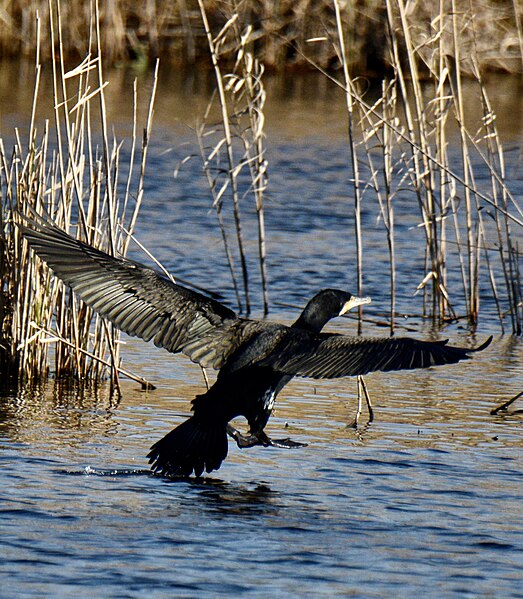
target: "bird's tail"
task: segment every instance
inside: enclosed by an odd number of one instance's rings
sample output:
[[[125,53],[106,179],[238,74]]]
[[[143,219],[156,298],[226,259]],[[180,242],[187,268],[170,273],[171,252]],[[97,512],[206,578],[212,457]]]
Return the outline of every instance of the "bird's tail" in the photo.
[[[226,424],[222,419],[203,418],[199,415],[195,414],[153,445],[148,456],[153,472],[169,476],[189,476],[194,472],[195,476],[200,476],[204,471],[209,472],[218,469],[227,455],[228,447]]]

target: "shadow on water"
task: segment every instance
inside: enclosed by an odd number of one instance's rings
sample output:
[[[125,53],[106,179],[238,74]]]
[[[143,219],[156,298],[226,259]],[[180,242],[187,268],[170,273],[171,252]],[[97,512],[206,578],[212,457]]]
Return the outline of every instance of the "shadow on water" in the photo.
[[[200,506],[209,508],[218,513],[230,515],[238,515],[243,514],[250,515],[274,512],[277,507],[276,501],[280,494],[274,491],[265,483],[252,483],[248,486],[229,482],[218,478],[204,476],[196,478],[192,477],[165,477],[154,473],[147,469],[129,469],[121,468],[111,469],[95,468],[88,466],[81,470],[69,470],[58,469],[54,472],[60,475],[88,477],[128,478],[139,477],[146,477],[170,485],[179,485],[174,489],[183,495],[190,494],[197,500]]]
[[[69,476],[96,476],[116,478],[147,477],[158,480],[170,485],[182,485],[182,493],[188,490],[197,495],[199,499],[218,512],[230,514],[240,514],[245,513],[252,514],[265,512],[269,508],[276,508],[275,501],[279,495],[276,491],[272,491],[266,483],[252,483],[252,488],[244,485],[239,485],[217,478],[213,478],[205,476],[196,478],[187,476],[173,477],[167,477],[156,474],[145,468],[128,469],[122,468],[111,469],[95,468],[87,466],[82,470],[57,470],[57,474],[65,474]]]
[[[277,512],[279,507],[278,503],[279,493],[272,490],[268,485],[261,483],[252,483],[252,487],[212,478],[202,478],[193,480],[189,479],[185,481],[196,494],[199,501],[203,502],[201,507],[206,507],[218,514],[229,515],[259,515]],[[172,479],[168,483],[179,484],[183,481]]]

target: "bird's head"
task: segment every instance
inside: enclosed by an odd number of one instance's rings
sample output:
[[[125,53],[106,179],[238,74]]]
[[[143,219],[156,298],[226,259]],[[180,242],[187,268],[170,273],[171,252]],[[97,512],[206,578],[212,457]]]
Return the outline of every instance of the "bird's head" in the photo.
[[[324,325],[331,319],[344,314],[351,309],[360,305],[367,304],[372,300],[368,297],[359,298],[345,291],[333,289],[324,289],[315,295],[308,303],[300,316],[293,326],[297,328],[301,328],[316,332],[320,332]]]

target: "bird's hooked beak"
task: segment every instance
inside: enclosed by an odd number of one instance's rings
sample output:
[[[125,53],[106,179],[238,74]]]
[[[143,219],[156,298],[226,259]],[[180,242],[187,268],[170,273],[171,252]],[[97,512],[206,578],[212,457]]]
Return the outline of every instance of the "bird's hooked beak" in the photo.
[[[339,314],[339,316],[344,314],[353,308],[362,305],[371,303],[371,297],[360,297],[352,296],[343,306]]]

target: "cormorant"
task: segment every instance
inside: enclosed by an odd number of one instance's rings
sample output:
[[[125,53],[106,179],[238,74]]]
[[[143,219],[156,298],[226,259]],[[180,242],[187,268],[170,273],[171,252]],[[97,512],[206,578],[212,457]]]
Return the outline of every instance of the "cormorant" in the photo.
[[[368,338],[321,332],[327,322],[356,306],[370,302],[370,298],[359,298],[338,289],[325,289],[314,295],[292,326],[242,318],[216,300],[174,282],[157,271],[125,258],[112,256],[70,236],[52,222],[35,216],[33,220],[24,217],[29,226],[20,225],[25,238],[36,253],[87,305],[127,334],[139,337],[173,353],[181,352],[203,367],[219,370],[216,381],[205,393],[196,396],[192,403],[193,415],[152,446],[148,456],[154,472],[172,476],[200,475],[218,469],[228,453],[227,433],[235,439],[239,447],[260,446],[296,447],[302,445],[289,439],[271,440],[264,431],[277,395],[293,377],[331,378],[365,374],[370,372],[420,368],[453,363],[469,358],[470,353],[485,348],[492,338],[476,349],[448,346],[446,341],[422,341],[411,338]],[[229,421],[243,415],[250,426],[247,436],[233,428]]]

